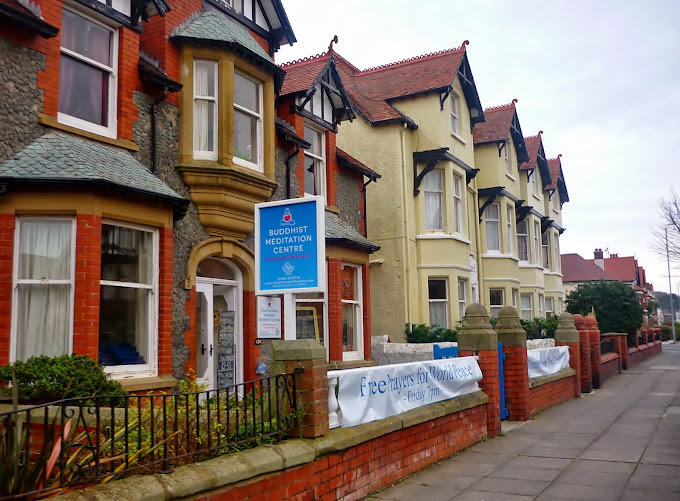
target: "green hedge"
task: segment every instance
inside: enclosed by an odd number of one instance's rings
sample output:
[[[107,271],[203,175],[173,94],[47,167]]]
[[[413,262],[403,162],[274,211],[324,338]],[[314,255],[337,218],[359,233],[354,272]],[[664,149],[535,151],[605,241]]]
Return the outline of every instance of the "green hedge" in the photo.
[[[449,329],[438,326],[437,325],[431,326],[424,324],[407,324],[406,327],[405,332],[408,343],[427,343],[450,342],[456,342],[459,328]]]

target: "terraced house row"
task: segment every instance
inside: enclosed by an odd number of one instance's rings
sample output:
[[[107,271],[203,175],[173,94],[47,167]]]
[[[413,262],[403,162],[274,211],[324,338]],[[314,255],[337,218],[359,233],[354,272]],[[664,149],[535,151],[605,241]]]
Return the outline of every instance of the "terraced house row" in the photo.
[[[371,335],[387,334],[399,341],[406,323],[456,324],[468,303],[483,302],[495,313],[502,305],[516,305],[525,318],[561,312],[563,296],[559,260],[562,203],[569,201],[559,159],[547,160],[539,135],[523,138],[514,104],[483,110],[463,47],[369,70],[358,70],[331,47],[322,55],[280,66],[273,59],[279,46],[297,41],[280,0],[0,0],[0,364],[44,354],[78,353],[93,357],[132,392],[172,387],[192,369],[207,385],[231,384],[254,378],[271,345],[258,338],[253,251],[254,204],[318,194],[325,199],[327,289],[322,293],[282,297],[284,318],[299,320],[295,336],[313,338],[324,345],[333,369],[371,364]],[[216,348],[218,336],[222,339],[219,379]]]

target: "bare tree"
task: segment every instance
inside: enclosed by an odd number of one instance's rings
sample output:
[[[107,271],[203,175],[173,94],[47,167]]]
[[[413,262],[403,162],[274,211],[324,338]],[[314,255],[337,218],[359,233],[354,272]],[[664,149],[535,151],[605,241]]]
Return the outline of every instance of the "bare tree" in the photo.
[[[680,264],[680,198],[674,190],[671,190],[668,198],[661,198],[659,201],[659,210],[662,220],[661,225],[652,232],[654,236],[651,247],[656,252],[665,259],[668,245],[668,252],[671,262],[676,265]],[[668,241],[666,243],[666,229]]]

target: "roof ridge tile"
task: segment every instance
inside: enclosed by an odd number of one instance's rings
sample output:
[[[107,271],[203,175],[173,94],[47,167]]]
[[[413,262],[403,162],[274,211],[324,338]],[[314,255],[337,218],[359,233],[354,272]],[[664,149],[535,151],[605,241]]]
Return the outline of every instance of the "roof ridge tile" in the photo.
[[[417,62],[442,55],[446,55],[463,50],[463,52],[470,41],[465,40],[461,46],[442,50],[408,58],[394,62],[376,66],[361,70],[362,74],[379,71],[385,69],[394,67],[399,65]]]
[[[312,62],[317,60],[327,55],[328,55],[328,51],[318,54],[297,59],[284,63],[280,64],[279,67],[284,68],[300,64]]]
[[[509,103],[501,105],[493,106],[485,109],[484,112],[501,110],[511,108],[515,107],[514,106],[518,101],[519,100],[515,98]]]

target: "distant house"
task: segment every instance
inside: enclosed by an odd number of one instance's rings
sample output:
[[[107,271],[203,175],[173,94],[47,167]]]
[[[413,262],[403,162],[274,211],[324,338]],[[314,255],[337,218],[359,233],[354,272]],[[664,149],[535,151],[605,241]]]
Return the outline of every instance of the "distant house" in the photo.
[[[565,293],[575,290],[582,285],[589,282],[594,282],[602,280],[607,281],[619,281],[616,277],[597,266],[588,260],[575,253],[561,255],[562,280]]]

